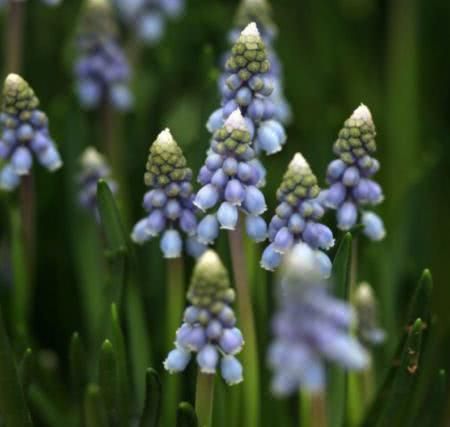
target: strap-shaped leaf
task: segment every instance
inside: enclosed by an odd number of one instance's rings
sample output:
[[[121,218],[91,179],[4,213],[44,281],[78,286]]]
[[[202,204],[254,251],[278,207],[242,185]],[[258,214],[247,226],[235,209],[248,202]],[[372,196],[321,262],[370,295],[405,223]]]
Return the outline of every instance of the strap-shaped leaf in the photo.
[[[108,423],[106,411],[104,405],[103,398],[99,386],[95,384],[90,384],[86,389],[84,405],[85,417],[85,427],[108,427]]]
[[[118,425],[118,410],[119,398],[118,375],[117,362],[115,353],[112,345],[109,340],[105,340],[101,349],[99,365],[99,384],[103,397],[109,425]]]
[[[194,409],[188,402],[183,402],[179,404],[177,412],[177,420],[176,427],[198,427],[198,421],[197,416]]]
[[[161,410],[161,384],[158,373],[154,369],[148,368],[146,374],[146,391],[145,404],[140,423],[139,427],[157,427],[159,423],[160,416]]]
[[[26,390],[31,383],[33,376],[34,369],[34,365],[35,361],[33,352],[31,348],[27,348],[25,351],[21,361],[19,365],[19,372],[20,382],[26,394]]]
[[[328,416],[330,427],[341,427],[344,425],[347,403],[348,376],[344,369],[338,366],[334,365],[329,367],[329,381],[328,388],[329,392],[328,407]],[[351,258],[352,250],[352,234],[346,233],[343,238],[336,253],[333,264],[333,274],[334,294],[339,298],[345,300],[349,300]]]
[[[84,390],[87,383],[87,360],[85,347],[78,332],[74,332],[70,340],[69,355],[70,379],[70,383],[73,396],[79,404],[82,402]]]
[[[6,332],[1,311],[0,312],[0,415],[7,427],[20,427],[33,426],[22,388],[20,384],[12,349]]]

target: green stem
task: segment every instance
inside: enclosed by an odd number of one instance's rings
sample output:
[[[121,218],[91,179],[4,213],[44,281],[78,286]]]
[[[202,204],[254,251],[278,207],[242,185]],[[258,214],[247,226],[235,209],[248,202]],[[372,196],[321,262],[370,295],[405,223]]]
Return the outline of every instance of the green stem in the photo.
[[[168,353],[173,345],[176,330],[179,328],[183,310],[185,293],[184,274],[184,267],[183,258],[168,259],[167,263],[167,284],[166,305],[167,303],[166,314],[165,349]],[[175,425],[176,419],[176,410],[180,395],[180,381],[178,376],[172,375],[166,377],[165,405],[164,409],[165,425]]]
[[[214,384],[215,374],[202,374],[199,370],[197,377],[195,406],[195,407],[199,422],[199,427],[211,427],[212,423],[213,404],[214,398]]]
[[[308,393],[300,391],[300,427],[328,427],[327,415],[326,398],[325,392]]]
[[[25,13],[25,1],[17,0],[9,0],[7,3],[7,15],[5,22],[7,23],[6,28],[6,74],[13,72],[16,73],[20,73],[22,65],[23,40]]]
[[[243,386],[246,411],[244,413],[246,427],[260,427],[259,418],[260,414],[259,401],[260,382],[259,381],[259,364],[252,303],[250,290],[248,282],[246,256],[244,248],[243,219],[241,215],[235,230],[229,232],[229,240],[234,278],[236,287],[238,308],[240,323],[246,343],[245,348],[242,354],[243,361],[246,371]]]

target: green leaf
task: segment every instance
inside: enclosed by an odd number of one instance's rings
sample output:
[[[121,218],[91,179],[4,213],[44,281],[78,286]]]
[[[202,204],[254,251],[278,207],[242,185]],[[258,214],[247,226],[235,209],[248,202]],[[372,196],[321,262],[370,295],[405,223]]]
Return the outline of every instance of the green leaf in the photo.
[[[425,269],[422,274],[414,293],[410,304],[408,310],[406,321],[406,326],[410,327],[416,319],[421,318],[426,325],[430,325],[431,317],[432,296],[433,284],[431,272],[427,269]]]
[[[108,419],[110,425],[118,425],[118,415],[117,411],[119,402],[118,389],[118,373],[116,356],[112,345],[109,340],[105,340],[101,349],[99,365],[99,383],[103,396]]]
[[[20,381],[24,390],[26,390],[31,383],[33,377],[34,365],[35,360],[34,359],[34,355],[30,347],[25,350],[25,351],[19,366],[19,373]]]
[[[32,426],[32,421],[25,400],[23,391],[19,381],[15,361],[9,340],[5,328],[1,311],[0,312],[0,414],[6,426],[11,427],[19,427]]]
[[[336,365],[329,366],[329,372],[328,376],[329,380],[328,388],[329,392],[328,407],[328,416],[330,427],[341,427],[344,425],[347,402],[348,376],[344,369]],[[350,275],[352,247],[352,235],[346,232],[340,244],[333,262],[333,272],[334,288],[336,297],[345,300],[349,300],[350,286]]]
[[[419,418],[419,422],[415,421],[415,422],[422,427],[434,427],[442,425],[442,418],[446,403],[447,395],[446,386],[447,378],[445,370],[441,369],[436,375],[428,398],[423,407]],[[411,423],[412,427],[415,424]]]
[[[144,409],[142,415],[140,423],[140,427],[157,427],[159,423],[160,416],[161,410],[161,384],[158,373],[154,369],[150,368],[146,372],[146,393]]]
[[[194,409],[188,402],[183,402],[179,404],[177,412],[177,420],[176,427],[198,427],[198,421],[197,416]]]
[[[85,409],[85,423],[86,427],[108,427],[108,422],[103,400],[101,392],[99,386],[94,384],[90,384],[87,388],[85,396],[84,411]],[[124,426],[127,424],[123,424]]]
[[[129,393],[129,383],[127,367],[127,362],[125,346],[125,342],[116,305],[112,303],[111,308],[111,316],[112,328],[111,339],[115,354],[117,363],[118,387],[118,406],[120,425],[124,425],[127,424],[129,403],[128,397]]]
[[[416,319],[408,334],[407,339],[402,351],[400,364],[392,381],[392,387],[386,400],[386,404],[382,410],[378,421],[376,425],[380,427],[388,425],[407,425],[408,417],[408,405],[411,400],[417,377],[417,373],[420,359],[423,334],[426,326],[421,319]]]
[[[37,383],[32,383],[29,388],[28,393],[28,397],[32,409],[33,415],[37,415],[44,425],[51,427],[56,427],[65,426],[70,427],[75,425],[72,418],[68,415],[68,408],[60,408],[51,393],[44,391]]]
[[[87,383],[87,360],[85,347],[78,332],[74,332],[70,341],[69,354],[70,381],[72,393],[79,405],[81,403],[83,396],[85,387]]]

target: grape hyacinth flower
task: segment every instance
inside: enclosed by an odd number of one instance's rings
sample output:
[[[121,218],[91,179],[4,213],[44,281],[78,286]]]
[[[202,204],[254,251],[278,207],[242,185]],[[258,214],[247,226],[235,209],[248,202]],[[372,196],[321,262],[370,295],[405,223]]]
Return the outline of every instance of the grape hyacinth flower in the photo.
[[[261,150],[270,155],[280,151],[286,140],[286,135],[283,126],[275,117],[276,106],[270,97],[274,88],[274,83],[269,73],[271,67],[264,43],[255,23],[250,23],[241,33],[233,47],[232,52],[225,64],[226,71],[219,82],[222,98],[222,107],[212,113],[207,124],[208,130],[213,133],[220,128],[233,111],[239,108],[246,120],[252,143],[252,147],[258,154]]]
[[[78,178],[79,187],[79,203],[85,208],[93,212],[97,215],[97,184],[100,179],[104,180],[108,185],[110,189],[114,194],[117,190],[117,184],[111,177],[111,170],[104,156],[97,151],[94,147],[88,147],[83,151],[81,158],[81,172]]]
[[[130,66],[123,50],[118,41],[118,31],[109,2],[105,0],[88,0],[82,16],[80,27],[77,34],[76,45],[79,55],[74,67],[74,71],[77,82],[77,93],[82,106],[90,109],[98,107],[103,103],[110,104],[118,110],[127,111],[132,107],[133,99],[129,86],[131,75]]]
[[[273,370],[272,391],[279,396],[287,396],[297,391],[300,387],[312,393],[322,391],[325,386],[325,361],[334,362],[347,369],[361,370],[367,367],[369,360],[367,352],[349,332],[351,326],[355,321],[355,313],[349,304],[333,297],[329,291],[329,284],[325,279],[321,270],[321,261],[315,252],[306,243],[299,243],[286,255],[277,289],[278,307],[272,323],[274,338],[268,350],[268,363]]]
[[[9,74],[4,82],[2,112],[0,116],[2,131],[0,142],[0,188],[11,192],[20,184],[21,176],[28,175],[32,168],[34,154],[41,165],[53,172],[62,167],[62,161],[59,153],[50,135],[48,125],[48,119],[45,113],[38,109],[39,101],[33,90],[23,78],[16,74]]]
[[[115,0],[118,9],[126,22],[135,29],[138,37],[144,42],[151,45],[156,43],[162,38],[165,31],[166,21],[167,18],[176,18],[182,14],[185,4],[185,0]]]
[[[234,291],[230,286],[228,274],[216,253],[209,249],[199,259],[195,267],[187,297],[191,305],[187,307],[184,313],[183,323],[176,333],[175,349],[169,353],[164,363],[165,369],[172,373],[183,372],[192,357],[192,353],[196,354],[196,361],[201,372],[205,374],[214,374],[220,363],[221,375],[228,385],[239,384],[243,379],[243,367],[235,356],[242,350],[244,343],[242,333],[236,326],[236,318],[231,305],[236,297]]]
[[[363,228],[364,234],[372,240],[378,241],[383,239],[386,233],[383,222],[379,216],[363,208],[368,205],[373,206],[382,202],[384,197],[381,186],[370,178],[379,170],[379,163],[373,156],[376,150],[376,144],[375,140],[376,132],[371,113],[365,105],[361,104],[353,113],[351,117],[346,121],[333,148],[334,152],[339,158],[329,164],[327,172],[327,181],[330,186],[321,197],[326,208],[337,210],[337,217],[338,227],[343,230],[349,230],[357,224],[359,213]]]
[[[258,242],[265,240],[267,233],[266,224],[261,215],[267,208],[263,193],[259,189],[262,182],[261,172],[255,161],[255,151],[250,147],[251,137],[247,127],[247,123],[238,108],[228,117],[223,127],[216,131],[204,165],[199,172],[198,180],[202,185],[195,198],[194,204],[203,211],[219,206],[215,213],[206,215],[199,223],[197,231],[199,241],[205,244],[212,244],[217,237],[220,229],[234,230],[237,224],[240,211],[246,214],[246,230],[249,237]]]
[[[290,122],[292,116],[290,107],[285,97],[283,89],[283,80],[282,76],[283,72],[282,66],[273,45],[277,36],[277,29],[272,19],[271,12],[271,8],[267,0],[242,0],[235,19],[236,28],[232,29],[229,36],[231,42],[235,43],[238,38],[240,33],[249,22],[255,22],[260,32],[261,37],[265,44],[270,64],[270,69],[267,75],[271,78],[273,85],[273,93],[269,96],[275,107],[274,119],[282,123],[286,124]]]
[[[355,307],[358,314],[358,335],[361,341],[367,345],[374,346],[383,343],[386,337],[385,331],[379,327],[378,320],[378,311],[377,302],[372,288],[368,283],[362,282],[357,288],[355,292],[354,303],[355,301]]]
[[[132,232],[132,238],[134,242],[141,244],[162,233],[160,245],[165,258],[176,258],[181,256],[183,244],[179,229],[188,236],[187,245],[188,252],[194,256],[200,255],[205,249],[195,238],[197,223],[193,201],[192,172],[186,165],[186,160],[181,149],[171,135],[169,129],[165,129],[158,136],[156,140],[150,147],[150,152],[146,166],[147,171],[144,178],[145,184],[152,188],[144,195],[143,206],[148,215],[137,223]]]
[[[290,163],[277,192],[277,199],[279,203],[276,209],[276,213],[270,222],[268,234],[270,243],[264,251],[261,260],[261,266],[268,270],[275,270],[281,263],[283,254],[289,251],[296,243],[305,242],[315,251],[317,256],[321,261],[321,267],[325,276],[329,276],[331,272],[331,262],[326,254],[320,249],[327,250],[334,245],[333,234],[328,227],[318,222],[324,214],[324,210],[317,198],[320,192],[316,178],[307,162],[301,154],[297,153]]]

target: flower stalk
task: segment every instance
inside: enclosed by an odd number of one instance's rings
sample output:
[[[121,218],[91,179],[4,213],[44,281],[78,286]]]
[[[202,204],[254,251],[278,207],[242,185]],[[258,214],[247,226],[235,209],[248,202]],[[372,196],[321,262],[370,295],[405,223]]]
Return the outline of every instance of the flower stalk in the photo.
[[[215,375],[211,374],[204,374],[199,370],[197,375],[196,390],[195,407],[199,422],[199,427],[212,427],[212,418],[214,398],[214,385]]]

